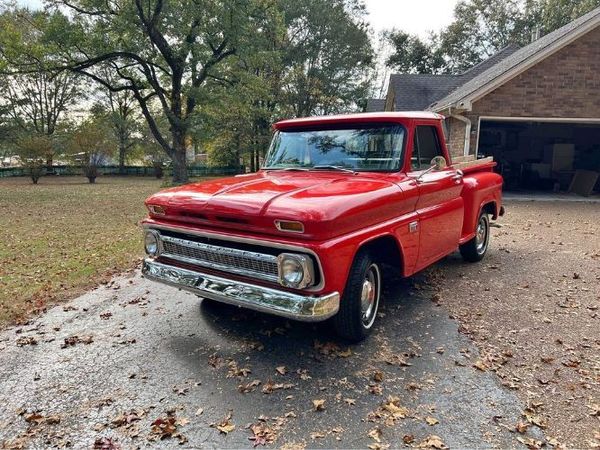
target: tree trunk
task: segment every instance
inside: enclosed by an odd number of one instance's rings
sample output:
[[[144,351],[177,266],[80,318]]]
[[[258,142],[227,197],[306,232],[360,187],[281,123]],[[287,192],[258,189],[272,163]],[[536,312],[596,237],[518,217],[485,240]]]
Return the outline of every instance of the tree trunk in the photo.
[[[175,131],[172,133],[173,141],[173,152],[172,156],[173,168],[173,183],[177,185],[180,184],[184,184],[188,182],[187,164],[185,142],[185,134],[180,132]]]
[[[120,139],[119,146],[119,174],[123,175],[125,172],[125,167],[124,169],[125,163],[126,143],[123,139]]]
[[[250,157],[250,172],[255,172],[255,158],[254,156],[255,152],[254,148],[251,148]]]

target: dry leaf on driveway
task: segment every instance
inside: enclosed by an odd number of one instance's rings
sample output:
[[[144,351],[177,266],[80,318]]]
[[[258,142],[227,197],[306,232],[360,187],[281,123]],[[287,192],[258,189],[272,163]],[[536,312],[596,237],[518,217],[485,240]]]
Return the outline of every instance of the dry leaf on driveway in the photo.
[[[262,422],[257,423],[253,424],[249,427],[253,435],[247,438],[253,442],[253,446],[256,447],[259,445],[263,445],[270,444],[274,442],[276,438],[276,434],[266,423]]]
[[[314,399],[316,400],[312,400],[313,406],[315,411],[323,411],[325,408],[325,400],[323,399]]]
[[[231,432],[235,429],[235,426],[232,421],[232,414],[230,411],[220,422],[211,424],[210,426],[217,429],[220,433],[225,434],[227,434]]]
[[[439,450],[443,450],[448,448],[443,442],[439,436],[434,435],[430,435],[423,441],[417,446],[420,448],[431,448]]]
[[[439,420],[433,417],[429,416],[425,418],[425,422],[426,421],[428,425],[433,426],[437,424],[439,424]]]

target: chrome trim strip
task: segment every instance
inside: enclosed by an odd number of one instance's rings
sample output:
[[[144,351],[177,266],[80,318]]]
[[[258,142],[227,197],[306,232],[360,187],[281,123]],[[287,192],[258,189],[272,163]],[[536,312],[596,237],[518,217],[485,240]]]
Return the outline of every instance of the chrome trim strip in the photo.
[[[186,247],[193,248],[210,253],[219,254],[224,254],[233,257],[246,258],[261,262],[268,263],[278,264],[278,259],[276,256],[211,245],[168,236],[160,235],[160,240],[164,242],[169,242]],[[183,256],[178,254],[170,253],[165,249],[163,244],[163,250],[160,255],[167,258],[184,262],[199,266],[213,268],[217,270],[234,273],[240,275],[261,279],[272,282],[278,283],[278,273],[270,274],[232,266],[206,260]]]
[[[185,233],[196,236],[223,240],[227,241],[258,245],[279,249],[296,251],[312,255],[316,259],[320,277],[320,283],[316,286],[305,289],[307,291],[320,291],[325,285],[325,279],[322,265],[319,256],[312,250],[305,247],[278,243],[277,242],[265,241],[258,239],[224,235],[218,233],[199,231],[185,227],[174,227],[166,225],[142,223],[143,229],[153,229],[171,231],[181,233]]]
[[[159,263],[147,257],[142,263],[142,273],[145,278],[192,292],[202,297],[229,304],[296,320],[308,322],[317,322],[326,320],[336,314],[339,309],[340,296],[337,292],[318,297],[301,295],[227,279],[211,275]]]

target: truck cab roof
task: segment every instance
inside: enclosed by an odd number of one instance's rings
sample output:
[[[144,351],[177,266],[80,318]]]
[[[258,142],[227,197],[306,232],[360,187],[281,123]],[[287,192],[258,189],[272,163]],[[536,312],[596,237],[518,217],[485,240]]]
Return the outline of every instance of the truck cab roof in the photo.
[[[408,112],[383,112],[365,113],[342,115],[337,115],[291,119],[280,121],[274,124],[274,128],[278,130],[291,128],[341,124],[356,123],[373,123],[391,121],[400,121],[413,119],[424,120],[444,120],[444,116],[436,113],[423,111],[412,111]]]

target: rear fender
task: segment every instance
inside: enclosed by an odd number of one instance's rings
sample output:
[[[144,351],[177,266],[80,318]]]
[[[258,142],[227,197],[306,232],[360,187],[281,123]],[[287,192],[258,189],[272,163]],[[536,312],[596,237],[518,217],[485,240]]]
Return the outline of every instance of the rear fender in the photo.
[[[464,186],[462,194],[464,201],[464,217],[462,233],[460,242],[463,243],[471,239],[475,234],[475,230],[481,211],[485,210],[489,212],[494,220],[499,217],[502,205],[502,177],[496,173],[490,172],[478,172],[464,177]]]

